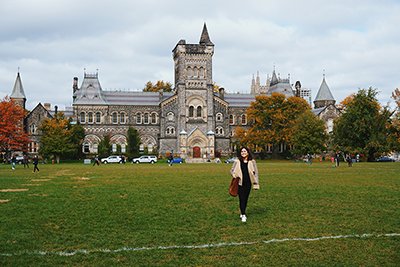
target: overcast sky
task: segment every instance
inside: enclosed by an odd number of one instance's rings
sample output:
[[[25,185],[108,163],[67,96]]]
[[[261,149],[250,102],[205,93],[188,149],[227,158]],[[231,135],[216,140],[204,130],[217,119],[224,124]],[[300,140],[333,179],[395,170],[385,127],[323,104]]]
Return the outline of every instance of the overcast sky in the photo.
[[[103,89],[141,90],[147,81],[165,80],[173,83],[174,77],[172,50],[180,39],[185,39],[187,43],[198,43],[204,22],[206,22],[211,41],[216,45],[213,60],[213,81],[231,93],[249,93],[253,73],[259,71],[262,84],[275,68],[282,78],[291,77],[291,84],[300,80],[303,87],[311,89],[314,101],[325,71],[327,83],[338,103],[360,88],[376,87],[379,92],[378,98],[383,105],[390,100],[391,91],[400,86],[400,0],[350,0],[344,1],[290,0],[214,0],[210,1],[152,0],[141,1],[131,0],[0,0],[0,98],[11,94],[19,67],[27,101],[27,108],[31,109],[39,103],[49,102],[62,108],[72,105],[72,81],[75,76],[79,78],[79,86],[83,78],[84,70],[89,73],[99,72],[99,79]]]

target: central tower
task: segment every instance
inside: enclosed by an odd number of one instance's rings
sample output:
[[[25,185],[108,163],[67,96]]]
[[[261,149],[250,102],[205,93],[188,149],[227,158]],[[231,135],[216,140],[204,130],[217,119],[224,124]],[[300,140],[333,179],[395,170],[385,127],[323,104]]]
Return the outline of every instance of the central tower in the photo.
[[[206,24],[204,24],[199,44],[186,44],[186,40],[180,40],[173,50],[173,56],[175,68],[175,88],[178,100],[178,113],[177,128],[179,135],[177,143],[180,153],[184,153],[190,158],[196,158],[213,157],[215,144],[214,135],[215,122],[214,121],[214,106],[212,72],[212,59],[214,52],[214,46],[209,37]]]

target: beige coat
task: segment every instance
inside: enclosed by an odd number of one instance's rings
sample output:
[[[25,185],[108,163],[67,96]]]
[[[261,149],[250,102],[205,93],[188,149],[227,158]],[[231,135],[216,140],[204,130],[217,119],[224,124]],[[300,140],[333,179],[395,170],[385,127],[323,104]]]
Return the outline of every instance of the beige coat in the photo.
[[[248,164],[248,169],[251,182],[253,186],[253,189],[259,189],[258,169],[257,168],[256,162],[255,160],[251,160]],[[238,159],[236,160],[235,160],[232,167],[231,172],[232,177],[238,177],[240,178],[239,183],[240,186],[242,186],[242,181],[243,177],[240,164],[240,160]]]

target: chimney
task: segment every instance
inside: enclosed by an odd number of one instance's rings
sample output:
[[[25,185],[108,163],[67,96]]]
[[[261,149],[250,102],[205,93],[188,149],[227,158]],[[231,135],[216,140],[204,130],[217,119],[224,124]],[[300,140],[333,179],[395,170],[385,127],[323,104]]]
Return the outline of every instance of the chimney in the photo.
[[[50,111],[51,107],[51,104],[49,103],[44,103],[44,108],[49,111]]]
[[[78,89],[78,77],[74,77],[73,80],[73,93],[75,93]]]
[[[56,104],[55,106],[55,114],[57,114],[58,110],[58,106]]]

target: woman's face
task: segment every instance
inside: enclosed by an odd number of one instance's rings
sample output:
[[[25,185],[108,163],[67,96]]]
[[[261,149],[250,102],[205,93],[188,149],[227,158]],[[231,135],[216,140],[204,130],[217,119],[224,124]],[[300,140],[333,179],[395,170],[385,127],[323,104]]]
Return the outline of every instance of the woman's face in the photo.
[[[248,156],[248,151],[244,148],[242,149],[241,150],[241,154],[242,158],[247,158]]]

